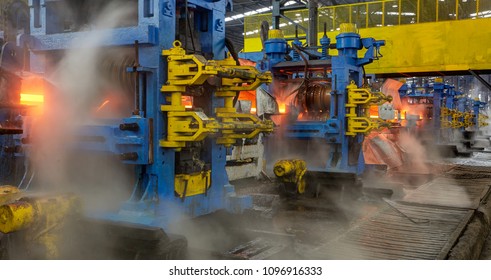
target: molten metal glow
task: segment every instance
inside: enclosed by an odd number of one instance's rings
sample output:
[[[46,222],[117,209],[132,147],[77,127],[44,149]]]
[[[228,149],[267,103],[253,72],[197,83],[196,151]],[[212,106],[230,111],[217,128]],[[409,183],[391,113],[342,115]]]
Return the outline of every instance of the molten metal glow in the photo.
[[[21,92],[20,99],[20,103],[24,105],[36,105],[44,103],[44,95],[40,94],[22,93]]]
[[[279,113],[282,114],[286,113],[286,104],[284,103],[279,103]]]
[[[369,117],[372,118],[379,118],[378,106],[374,105],[375,106],[370,106],[369,111]]]
[[[20,98],[20,104],[25,105],[40,105],[44,103],[44,81],[42,78],[35,76],[30,76],[32,77],[27,77],[22,80]]]
[[[182,103],[186,109],[190,109],[193,108],[193,100],[191,96],[183,96],[181,97]]]
[[[110,101],[111,100],[107,99],[106,100],[105,99],[99,107],[98,107],[96,111],[99,111],[107,105]]]

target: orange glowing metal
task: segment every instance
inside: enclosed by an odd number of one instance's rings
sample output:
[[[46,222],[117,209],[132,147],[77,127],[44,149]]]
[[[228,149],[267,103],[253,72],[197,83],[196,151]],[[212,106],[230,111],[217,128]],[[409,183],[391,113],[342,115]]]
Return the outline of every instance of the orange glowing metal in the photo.
[[[369,114],[370,118],[379,118],[378,106],[374,105],[369,107]]]
[[[96,111],[98,112],[99,111],[107,105],[110,101],[109,99],[105,99],[107,100],[103,101],[103,103],[98,107]]]
[[[279,113],[282,114],[286,113],[286,104],[284,103],[279,103]]]
[[[27,77],[22,80],[20,98],[20,104],[25,105],[40,105],[44,103],[44,81],[42,78],[35,76],[30,76],[32,77]]]
[[[405,120],[406,118],[407,111],[404,110],[402,111],[400,116],[401,120]]]
[[[24,105],[33,105],[40,104],[44,103],[44,95],[40,94],[35,94],[21,93],[20,96],[20,103]]]
[[[190,96],[182,96],[181,99],[181,101],[183,105],[186,109],[190,109],[193,108],[193,98]]]

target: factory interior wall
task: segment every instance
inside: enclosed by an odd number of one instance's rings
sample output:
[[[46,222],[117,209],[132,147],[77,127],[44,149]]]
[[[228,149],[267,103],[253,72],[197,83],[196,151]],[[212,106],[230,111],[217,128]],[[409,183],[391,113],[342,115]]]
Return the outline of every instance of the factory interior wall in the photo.
[[[442,71],[451,71],[472,69],[476,70],[491,69],[491,22],[491,18],[483,18],[483,19],[436,22],[360,29],[359,32],[362,37],[372,37],[378,40],[386,40],[386,45],[380,49],[384,58],[366,66],[366,72],[372,74]],[[254,52],[261,51],[261,43],[259,37],[255,38],[245,38],[244,52]],[[335,42],[335,37],[340,31],[327,33],[332,42]],[[329,50],[332,55],[336,54],[336,50]],[[319,33],[319,38],[323,37],[323,33]]]

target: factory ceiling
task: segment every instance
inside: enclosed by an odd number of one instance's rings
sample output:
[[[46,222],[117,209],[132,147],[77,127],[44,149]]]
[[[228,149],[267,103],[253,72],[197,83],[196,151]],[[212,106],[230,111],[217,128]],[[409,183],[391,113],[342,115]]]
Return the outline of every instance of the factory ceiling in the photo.
[[[236,50],[238,51],[243,49],[244,41],[244,37],[243,33],[244,27],[244,15],[267,13],[271,12],[271,0],[262,0],[258,1],[252,0],[233,0],[233,10],[227,13],[226,26],[227,37],[233,42]],[[365,2],[369,2],[372,0],[317,0],[320,7],[325,6],[331,6]],[[290,1],[286,4],[299,5],[306,5],[308,1],[306,0],[297,0],[295,1]],[[260,23],[258,23],[259,28]]]

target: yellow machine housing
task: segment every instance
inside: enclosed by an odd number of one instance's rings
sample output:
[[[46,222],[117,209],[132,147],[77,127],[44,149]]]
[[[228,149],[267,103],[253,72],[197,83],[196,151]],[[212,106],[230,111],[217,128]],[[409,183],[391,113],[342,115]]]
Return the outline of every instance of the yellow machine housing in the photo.
[[[68,220],[77,218],[81,212],[81,208],[79,199],[73,195],[69,194],[50,196],[41,196],[20,192],[17,188],[9,186],[2,186],[0,189],[0,217],[0,232],[5,234],[18,233],[20,237],[20,241],[26,252],[27,257],[32,258],[40,258],[55,259],[59,257],[59,246],[63,229]],[[12,194],[16,195],[15,199]]]
[[[274,166],[274,172],[276,176],[282,183],[289,184],[293,184],[298,194],[303,194],[306,188],[306,184],[305,175],[307,171],[307,165],[304,160],[296,159],[291,160],[281,160],[277,162]]]

